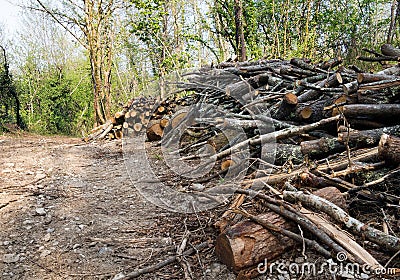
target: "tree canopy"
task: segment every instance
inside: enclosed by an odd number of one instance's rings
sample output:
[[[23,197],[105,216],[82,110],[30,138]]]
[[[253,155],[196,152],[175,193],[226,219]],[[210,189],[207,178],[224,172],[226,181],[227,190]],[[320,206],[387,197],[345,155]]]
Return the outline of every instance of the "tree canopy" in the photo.
[[[1,122],[14,122],[36,132],[75,134],[88,131],[95,124],[103,124],[119,106],[137,94],[152,79],[162,78],[171,71],[230,60],[244,60],[248,59],[305,57],[315,60],[327,59],[339,56],[349,61],[361,54],[362,48],[375,49],[387,42],[397,45],[399,41],[399,27],[400,1],[366,0],[327,1],[317,0],[209,0],[205,1],[161,0],[91,0],[75,1],[22,0],[24,24],[12,40],[1,40],[2,50],[0,76],[0,112]]]

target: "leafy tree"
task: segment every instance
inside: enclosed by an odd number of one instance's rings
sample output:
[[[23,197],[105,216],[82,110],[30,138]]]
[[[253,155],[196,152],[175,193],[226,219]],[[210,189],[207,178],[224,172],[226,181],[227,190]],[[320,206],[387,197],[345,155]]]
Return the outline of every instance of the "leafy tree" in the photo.
[[[26,28],[21,28],[13,49],[15,60],[18,64],[15,77],[15,85],[21,101],[21,116],[30,131],[49,134],[58,133],[74,135],[80,134],[81,130],[86,131],[93,125],[93,111],[90,110],[92,101],[92,88],[90,78],[90,65],[82,53],[82,49],[78,48],[76,43],[72,42],[70,36],[65,36],[65,32],[55,23],[42,14],[28,14],[24,15]],[[33,30],[29,27],[33,24],[37,27]]]
[[[41,0],[34,0],[39,6],[32,9],[43,11],[48,14],[80,43],[88,52],[90,61],[93,89],[93,107],[95,114],[95,120],[96,124],[103,124],[111,115],[111,82],[112,62],[114,54],[113,47],[115,31],[114,18],[117,9],[123,5],[123,1],[113,0],[102,1],[104,0],[63,1],[58,5],[52,7]]]
[[[23,124],[20,111],[21,111],[20,100],[12,79],[12,76],[10,72],[5,48],[0,44],[1,58],[2,63],[0,73],[0,112],[1,120],[9,122],[15,121],[20,128],[24,128],[24,124]]]

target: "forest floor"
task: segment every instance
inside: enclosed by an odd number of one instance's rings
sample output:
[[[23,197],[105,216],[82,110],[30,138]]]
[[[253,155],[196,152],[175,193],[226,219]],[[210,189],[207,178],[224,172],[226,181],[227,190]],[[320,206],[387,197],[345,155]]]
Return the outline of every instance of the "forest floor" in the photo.
[[[0,137],[0,279],[117,279],[116,275],[129,272],[157,263],[175,255],[186,229],[192,232],[187,248],[200,242],[215,240],[217,231],[213,228],[213,221],[224,209],[218,210],[208,215],[178,214],[164,210],[152,204],[140,195],[132,183],[124,165],[121,141],[84,143],[80,139],[63,137],[48,137],[25,134],[7,134]],[[230,273],[227,267],[218,263],[212,248],[187,258],[194,274],[193,279],[235,279],[234,274]],[[141,276],[137,279],[183,279],[184,275],[180,265],[176,262],[152,273]]]

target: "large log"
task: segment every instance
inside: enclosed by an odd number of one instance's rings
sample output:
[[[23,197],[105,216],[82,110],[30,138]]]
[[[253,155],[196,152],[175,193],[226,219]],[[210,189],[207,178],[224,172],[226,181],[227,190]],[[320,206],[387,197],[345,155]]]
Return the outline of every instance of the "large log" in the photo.
[[[398,78],[394,78],[390,80],[382,80],[365,84],[360,85],[358,89],[361,93],[362,92],[369,90],[379,90],[391,88],[400,86],[400,79]]]
[[[400,125],[395,126],[390,126],[382,128],[367,130],[356,130],[352,129],[348,130],[347,128],[342,126],[340,128],[339,126],[338,141],[342,143],[348,142],[350,146],[359,148],[371,146],[376,146],[379,142],[383,134],[387,134],[395,136],[400,137]]]
[[[392,136],[385,134],[383,134],[379,143],[378,154],[381,159],[385,160],[386,163],[395,165],[399,165],[400,163],[400,138],[398,137]]]
[[[388,80],[392,80],[394,76],[390,75],[380,74],[362,73],[358,73],[357,75],[357,79],[358,83],[368,83],[381,81]]]
[[[397,119],[400,114],[400,104],[350,104],[343,106],[343,112],[346,117],[351,118],[372,119],[382,121],[384,122],[390,120],[393,122],[399,121]]]
[[[257,264],[266,258],[269,260],[276,258],[289,248],[293,247],[295,242],[286,237],[278,236],[263,227],[262,226],[250,221],[243,221],[226,230],[226,231],[218,236],[216,242],[216,254],[221,261],[231,269],[238,271],[246,267],[253,266]],[[277,226],[288,230],[296,228],[295,224],[285,221],[280,215],[273,213],[269,213],[257,216],[258,217]]]
[[[298,104],[297,96],[295,94],[291,93],[286,93],[280,103],[278,110],[273,114],[273,117],[277,119],[283,120],[287,119],[287,116],[291,114],[295,109],[297,104]]]
[[[278,235],[264,228],[260,225],[249,221],[242,221],[231,227],[226,230],[218,236],[215,247],[216,253],[221,261],[233,270],[238,271],[244,268],[256,265],[266,259],[273,260],[295,245],[294,241],[290,240],[289,238]],[[345,207],[345,200],[338,189],[330,187],[319,190],[313,194],[324,198],[341,207]],[[267,221],[285,229],[293,231],[297,231],[297,226],[293,223],[287,221],[277,214],[270,212],[265,214],[259,215],[257,217]]]
[[[150,121],[149,125],[146,131],[148,141],[158,141],[162,139],[163,133],[164,128],[161,126],[160,121],[161,120],[154,120]]]
[[[271,75],[270,73],[264,73],[266,74],[261,74],[251,78],[245,81],[241,81],[233,84],[226,87],[226,94],[235,98],[238,100],[242,100],[246,101],[250,100],[256,95],[256,91],[253,90],[267,84],[269,79]]]
[[[301,150],[302,154],[307,155],[311,158],[320,158],[325,157],[332,154],[344,151],[346,147],[335,138],[329,138],[323,137],[315,140],[305,141],[304,141],[300,143]]]
[[[377,74],[389,75],[393,75],[395,76],[400,75],[400,66],[398,65],[394,66],[393,66],[385,69],[376,73]]]
[[[400,57],[400,49],[394,47],[390,44],[383,44],[381,47],[381,51],[383,55],[388,56]]]

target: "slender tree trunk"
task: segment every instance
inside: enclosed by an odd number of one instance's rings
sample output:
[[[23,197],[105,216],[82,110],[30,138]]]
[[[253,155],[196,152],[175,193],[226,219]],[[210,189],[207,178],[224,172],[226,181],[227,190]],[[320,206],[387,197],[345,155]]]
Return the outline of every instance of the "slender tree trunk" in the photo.
[[[111,115],[111,79],[113,40],[113,33],[110,20],[111,16],[111,11],[104,11],[102,6],[102,1],[92,2],[94,1],[84,0],[85,8],[85,28],[84,30],[87,41],[87,48],[89,52],[93,87],[93,106],[95,114],[95,119],[96,125],[104,124]],[[113,4],[110,0],[109,7]]]
[[[234,4],[235,20],[235,24],[236,28],[235,33],[236,39],[237,53],[239,61],[246,61],[247,59],[247,53],[245,39],[243,27],[243,11],[242,0],[235,0]]]
[[[386,43],[389,44],[391,44],[393,36],[393,30],[395,26],[396,20],[396,3],[398,6],[398,2],[397,0],[393,0],[391,6],[391,14],[390,23],[388,31]]]

